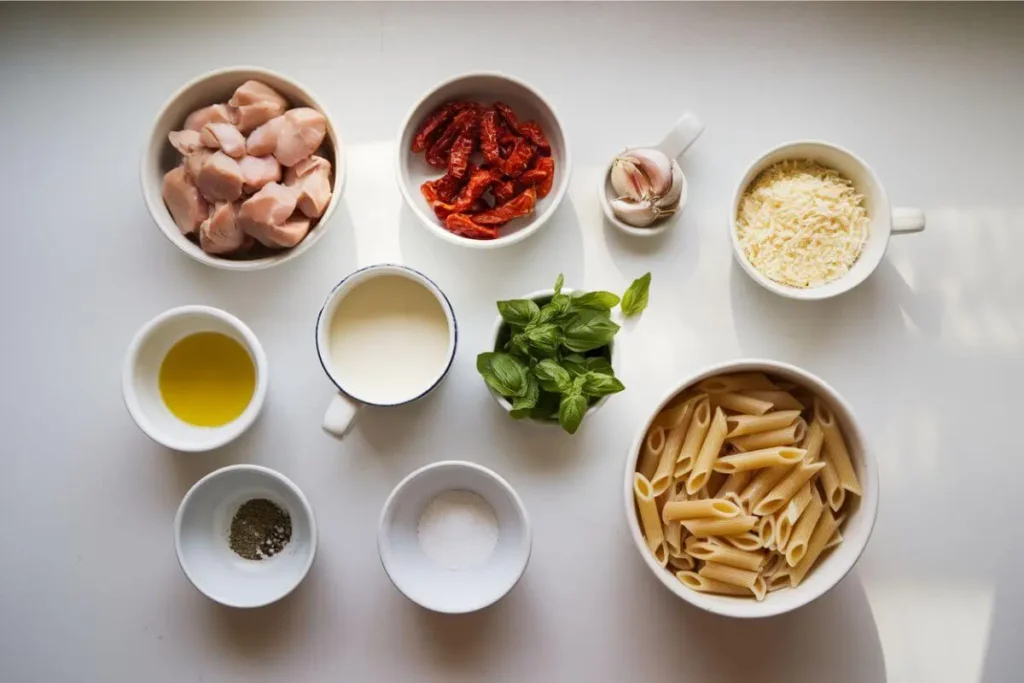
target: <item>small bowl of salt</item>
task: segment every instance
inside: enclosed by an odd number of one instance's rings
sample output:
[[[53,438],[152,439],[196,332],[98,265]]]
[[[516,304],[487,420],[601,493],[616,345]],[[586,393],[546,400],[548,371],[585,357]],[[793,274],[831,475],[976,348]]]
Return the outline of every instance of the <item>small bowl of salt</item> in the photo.
[[[524,573],[531,553],[532,537],[526,510],[520,498],[506,481],[489,469],[465,461],[442,461],[424,467],[410,474],[398,484],[384,504],[378,531],[378,549],[384,569],[396,588],[412,601],[429,610],[452,614],[473,612],[494,604],[514,587]]]

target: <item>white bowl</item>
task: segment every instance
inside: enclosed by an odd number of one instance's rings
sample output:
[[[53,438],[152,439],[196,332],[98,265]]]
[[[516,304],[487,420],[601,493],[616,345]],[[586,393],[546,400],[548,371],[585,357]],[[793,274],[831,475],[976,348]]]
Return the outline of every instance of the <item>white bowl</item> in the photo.
[[[257,270],[289,261],[312,248],[323,235],[343,193],[346,171],[343,145],[332,118],[320,101],[306,88],[287,76],[266,69],[245,66],[220,69],[202,75],[185,84],[166,101],[156,118],[142,157],[140,172],[143,195],[149,212],[164,236],[190,257],[202,263],[227,270]],[[164,174],[179,164],[181,156],[168,142],[167,133],[181,128],[185,119],[192,111],[208,105],[227,101],[238,86],[250,79],[262,81],[282,94],[292,106],[306,106],[320,111],[328,121],[323,151],[332,165],[332,197],[322,216],[304,239],[294,247],[271,255],[248,259],[232,259],[209,254],[180,232],[162,198],[162,182]]]
[[[497,343],[505,323],[499,314],[495,322],[492,333],[491,351],[497,351]],[[515,298],[537,301],[552,297],[554,293],[554,289],[537,290],[522,297]],[[512,411],[512,404],[491,387],[485,384],[488,390],[497,403],[507,412]],[[610,394],[602,397],[587,409],[581,427],[592,414],[605,404],[612,395]],[[614,339],[609,345],[610,356],[610,362],[614,370],[616,366],[617,355]],[[528,420],[538,424],[560,427],[558,420]],[[569,295],[577,291],[563,286],[562,293]]]
[[[285,597],[304,579],[314,559],[317,545],[317,530],[313,511],[308,501],[296,485],[283,475],[271,469],[254,465],[232,465],[212,472],[197,482],[184,497],[175,516],[174,539],[178,561],[188,580],[202,593],[211,599],[226,606],[248,608],[264,606]],[[230,527],[234,514],[243,503],[254,498],[268,499],[286,511],[291,518],[292,534],[289,542],[280,553],[262,560],[247,560],[236,554],[229,546]]]
[[[729,219],[729,227],[734,256],[741,267],[752,279],[767,290],[784,297],[800,300],[817,300],[830,298],[849,291],[865,280],[879,265],[887,247],[890,235],[920,232],[926,227],[923,210],[912,208],[891,208],[887,194],[874,170],[863,160],[852,152],[833,144],[819,141],[797,141],[784,144],[768,151],[750,165],[734,191]],[[773,165],[784,160],[810,160],[835,170],[852,182],[856,190],[864,196],[864,204],[870,219],[869,233],[860,256],[848,273],[833,281],[814,288],[799,288],[777,282],[760,273],[748,260],[738,239],[736,222],[737,214],[744,192],[758,174]]]
[[[514,244],[537,232],[549,219],[563,199],[568,188],[571,169],[569,146],[554,107],[535,88],[513,77],[498,73],[465,73],[442,83],[424,95],[412,108],[399,129],[397,148],[396,175],[399,188],[407,204],[431,233],[451,243],[474,248],[489,249]],[[455,235],[447,230],[423,198],[419,188],[423,182],[439,178],[443,172],[427,164],[423,154],[411,152],[411,142],[422,121],[440,106],[451,99],[466,99],[488,103],[501,100],[513,108],[521,121],[534,120],[540,124],[551,145],[556,177],[551,192],[537,203],[533,214],[513,221],[501,227],[501,236],[493,240],[476,240]]]
[[[482,609],[498,601],[514,587],[524,573],[531,553],[532,537],[528,516],[522,501],[507,482],[489,469],[472,463],[459,461],[442,461],[424,467],[410,474],[397,485],[384,504],[378,530],[378,549],[383,567],[393,584],[409,599],[427,609],[444,613],[467,613]],[[483,565],[463,570],[449,570],[434,562],[421,548],[418,537],[419,519],[428,503],[436,496],[447,491],[469,491],[483,498],[493,508],[498,524],[497,546]]]
[[[171,449],[192,452],[207,451],[227,444],[245,432],[253,423],[261,411],[267,391],[269,376],[267,358],[256,336],[241,320],[222,310],[205,306],[190,305],[171,309],[150,320],[137,332],[128,349],[122,371],[122,393],[129,414],[142,431],[153,440]],[[162,400],[158,384],[160,367],[171,347],[186,336],[205,331],[218,332],[234,339],[248,351],[256,371],[256,386],[249,404],[240,416],[228,424],[217,427],[198,427],[182,421],[170,411]]]
[[[867,546],[878,512],[879,488],[877,464],[866,442],[851,408],[838,392],[822,379],[795,366],[771,360],[743,359],[714,365],[686,378],[664,397],[638,432],[626,461],[623,492],[627,522],[637,550],[654,575],[674,594],[693,605],[712,613],[739,618],[756,618],[774,616],[794,610],[815,600],[843,579],[854,566]],[[759,371],[782,377],[810,390],[829,405],[839,422],[864,493],[863,497],[852,507],[842,530],[843,541],[819,562],[796,588],[786,588],[769,593],[763,602],[757,602],[754,598],[721,596],[697,592],[681,584],[669,570],[660,566],[651,555],[644,540],[634,503],[633,477],[644,437],[655,416],[682,390],[706,378],[721,374],[746,371]]]

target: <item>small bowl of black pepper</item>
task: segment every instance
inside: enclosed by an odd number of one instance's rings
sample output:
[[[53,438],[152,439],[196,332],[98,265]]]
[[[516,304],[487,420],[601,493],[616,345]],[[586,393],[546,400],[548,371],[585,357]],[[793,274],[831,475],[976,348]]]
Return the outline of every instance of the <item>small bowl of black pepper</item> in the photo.
[[[231,607],[248,608],[264,606],[285,597],[304,579],[316,555],[317,535],[314,513],[307,499],[295,484],[285,476],[271,469],[254,465],[234,465],[217,470],[198,481],[184,497],[175,519],[175,546],[180,566],[188,579],[199,591],[214,601]]]

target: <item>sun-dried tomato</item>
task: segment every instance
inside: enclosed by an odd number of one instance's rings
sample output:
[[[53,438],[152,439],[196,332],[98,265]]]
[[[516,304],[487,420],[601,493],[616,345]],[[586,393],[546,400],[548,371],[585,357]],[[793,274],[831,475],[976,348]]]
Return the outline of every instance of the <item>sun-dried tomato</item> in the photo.
[[[532,186],[538,184],[547,178],[547,172],[537,169],[531,169],[524,172],[518,179],[519,183],[524,186]]]
[[[493,185],[492,192],[498,205],[503,204],[511,199],[515,196],[516,188],[515,180],[506,180]]]
[[[452,147],[448,160],[448,174],[460,178],[465,176],[470,156],[473,152],[476,146],[477,140],[477,127],[475,123],[471,123],[459,135]]]
[[[519,134],[525,137],[538,147],[541,152],[549,154],[551,149],[550,144],[538,123],[534,121],[528,121],[519,125],[518,130]]]
[[[535,165],[535,170],[543,171],[547,173],[547,177],[536,186],[537,194],[539,198],[544,198],[549,194],[553,186],[553,182],[555,173],[555,161],[553,157],[547,156],[539,158]]]
[[[493,164],[500,165],[502,161],[498,139],[498,114],[495,109],[490,108],[482,115],[480,123],[480,149],[483,156],[488,163]]]
[[[435,201],[431,205],[436,215],[443,220],[452,213],[465,213],[469,211],[475,201],[481,198],[491,185],[497,180],[492,170],[474,168],[470,173],[468,181],[461,191],[456,199],[452,202]]]
[[[437,167],[447,167],[449,153],[458,136],[477,119],[478,114],[474,107],[460,112],[452,120],[436,142],[430,148],[426,156],[427,163]]]
[[[493,106],[500,113],[512,132],[518,133],[519,129],[518,119],[516,115],[509,105],[499,101],[496,101]]]
[[[452,214],[445,219],[445,225],[448,230],[454,234],[473,239],[489,240],[498,238],[498,232],[497,228],[479,225],[473,221],[472,217],[462,214]]]
[[[480,225],[501,225],[515,218],[529,215],[534,209],[537,199],[537,193],[533,188],[529,188],[508,202],[488,211],[475,215],[472,220]]]
[[[422,152],[428,149],[443,132],[443,125],[450,121],[456,113],[456,102],[451,102],[444,105],[429,116],[416,133],[412,142],[411,149],[414,153]]]
[[[426,181],[421,186],[421,192],[429,205],[436,201],[451,202],[457,195],[463,184],[464,180],[448,174],[440,178],[432,181]],[[471,163],[469,169],[471,173],[475,168]]]
[[[504,169],[505,175],[515,178],[522,174],[526,170],[533,156],[534,151],[530,144],[523,138],[518,138],[514,147],[505,162]]]

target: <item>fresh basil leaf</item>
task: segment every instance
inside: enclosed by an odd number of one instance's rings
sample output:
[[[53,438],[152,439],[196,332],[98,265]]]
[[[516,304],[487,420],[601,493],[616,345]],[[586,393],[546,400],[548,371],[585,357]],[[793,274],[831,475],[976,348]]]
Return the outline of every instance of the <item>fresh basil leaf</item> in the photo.
[[[548,420],[557,419],[561,396],[560,394],[552,392],[547,392],[542,389],[536,405],[530,414],[531,418],[539,420]]]
[[[573,306],[577,308],[591,308],[605,310],[610,310],[620,302],[620,298],[616,294],[605,291],[595,291],[582,294],[578,296],[573,296],[571,300]]]
[[[610,343],[620,327],[598,311],[583,311],[567,324],[564,331],[565,337],[563,345],[572,351],[581,353],[605,346]]]
[[[616,378],[606,374],[594,372],[589,372],[582,377],[583,381],[581,389],[583,394],[592,397],[599,397],[623,391],[626,387]]]
[[[524,327],[537,318],[539,314],[539,306],[532,300],[520,299],[522,300],[510,300],[497,302],[497,306],[499,313],[503,320],[513,326]]]
[[[529,344],[525,333],[514,333],[509,339],[505,346],[506,350],[513,354],[521,357],[525,359],[529,358]]]
[[[570,299],[567,295],[556,295],[550,302],[541,307],[540,314],[535,322],[538,324],[549,322],[557,324],[563,323],[572,315]]]
[[[544,359],[539,362],[533,368],[533,373],[539,381],[540,387],[546,391],[552,392],[563,393],[569,390],[572,385],[572,378],[567,370],[560,366],[556,361],[549,359]]]
[[[512,419],[517,420],[521,420],[533,417],[534,409],[514,409],[509,411],[509,415]]]
[[[628,317],[639,314],[647,307],[649,300],[649,291],[652,273],[648,272],[633,282],[623,295],[621,308],[624,315]]]
[[[530,348],[537,351],[537,355],[548,357],[556,355],[563,339],[563,334],[561,329],[558,325],[550,323],[528,326],[524,334],[529,343]]]
[[[555,296],[560,294],[564,284],[564,274],[560,273],[557,277],[555,283],[554,290]]]
[[[563,429],[570,434],[574,434],[579,427],[588,408],[588,401],[583,395],[578,394],[568,394],[562,397],[559,406],[558,416],[559,422]]]
[[[538,381],[532,374],[527,374],[527,390],[523,397],[516,397],[512,403],[512,411],[522,411],[529,415],[529,411],[535,407],[540,393],[540,389]]]
[[[588,370],[587,363],[588,359],[581,355],[577,354],[569,354],[561,359],[561,365],[574,377],[585,374]]]
[[[599,373],[607,375],[614,376],[614,371],[610,362],[608,359],[602,356],[594,356],[585,359],[586,370],[592,372]]]
[[[487,384],[503,397],[524,397],[528,389],[527,368],[520,360],[509,354],[497,352],[480,353],[477,358],[477,368]]]

